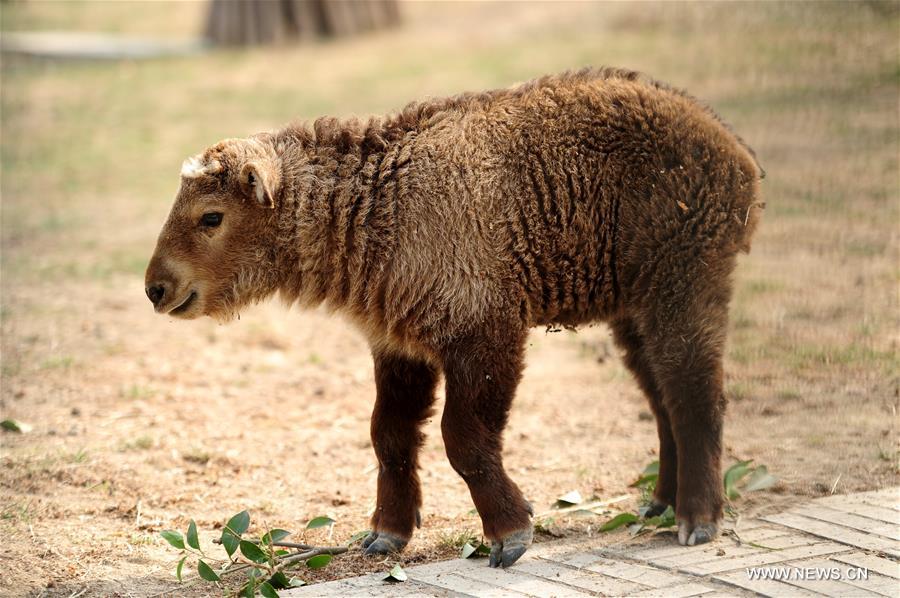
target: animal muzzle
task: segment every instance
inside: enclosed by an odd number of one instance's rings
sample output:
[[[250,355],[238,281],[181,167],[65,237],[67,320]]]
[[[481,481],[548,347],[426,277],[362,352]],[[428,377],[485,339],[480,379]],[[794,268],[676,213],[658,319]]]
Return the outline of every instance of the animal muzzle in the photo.
[[[147,296],[155,307],[159,306],[167,298],[171,296],[171,284],[164,282],[156,282],[147,286],[145,290]]]
[[[175,303],[177,299],[175,296],[178,291],[178,285],[176,280],[168,268],[163,265],[163,261],[156,257],[151,260],[146,273],[145,282],[145,293],[158,313],[166,313]]]

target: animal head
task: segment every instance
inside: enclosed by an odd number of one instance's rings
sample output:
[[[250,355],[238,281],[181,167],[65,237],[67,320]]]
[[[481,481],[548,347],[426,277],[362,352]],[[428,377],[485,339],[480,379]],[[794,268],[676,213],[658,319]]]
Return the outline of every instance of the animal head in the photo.
[[[282,184],[281,161],[270,138],[264,134],[247,139],[225,140],[186,160],[182,166],[180,187],[173,206],[160,234],[145,276],[145,291],[158,313],[189,319],[207,315],[223,321],[233,318],[242,306],[261,300],[275,291],[276,215]]]

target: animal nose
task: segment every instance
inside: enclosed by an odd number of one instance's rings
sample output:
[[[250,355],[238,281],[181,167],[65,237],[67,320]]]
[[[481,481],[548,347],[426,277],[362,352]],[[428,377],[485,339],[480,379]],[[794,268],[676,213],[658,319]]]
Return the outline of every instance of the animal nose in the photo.
[[[163,298],[165,294],[165,287],[161,284],[154,284],[156,285],[151,285],[146,288],[146,293],[148,297],[154,306],[158,305]]]

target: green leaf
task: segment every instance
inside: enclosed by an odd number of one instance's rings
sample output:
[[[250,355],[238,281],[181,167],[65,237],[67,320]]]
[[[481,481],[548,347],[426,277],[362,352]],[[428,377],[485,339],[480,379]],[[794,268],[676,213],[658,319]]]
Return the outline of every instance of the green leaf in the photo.
[[[748,492],[752,492],[769,488],[778,482],[777,478],[769,473],[765,465],[761,465],[756,468],[748,479],[743,491]]]
[[[215,582],[220,581],[220,577],[213,571],[214,570],[201,559],[198,563],[198,572],[201,578],[205,580]]]
[[[632,513],[621,513],[604,524],[599,528],[601,532],[608,532],[619,528],[625,525],[634,523],[639,521],[638,516]]]
[[[658,474],[647,474],[640,477],[635,481],[630,484],[631,487],[642,488],[646,489],[651,490],[655,489],[656,484],[658,480]]]
[[[658,480],[659,470],[659,461],[654,461],[647,465],[637,480],[630,485],[632,487],[642,488],[651,491],[654,489]]]
[[[238,596],[245,598],[254,598],[256,591],[256,583],[255,579],[251,578],[240,588],[238,592]]]
[[[245,510],[233,516],[226,524],[227,528],[231,529],[238,537],[249,529],[250,517],[248,511]]]
[[[268,561],[268,555],[255,544],[249,541],[241,540],[239,546],[241,553],[248,559],[254,562],[260,563]]]
[[[667,506],[666,510],[660,516],[661,520],[657,527],[662,528],[667,528],[672,527],[676,525],[676,518],[674,510],[671,506]]]
[[[320,516],[314,518],[307,523],[306,529],[312,529],[329,526],[333,525],[336,521],[326,516]]]
[[[317,569],[322,568],[326,566],[330,563],[332,559],[332,555],[328,554],[322,554],[313,557],[307,560],[306,563],[307,567],[311,569]]]
[[[182,572],[184,564],[188,556],[184,556],[178,563],[176,569],[176,577],[180,583],[182,580]]]
[[[290,581],[284,573],[283,571],[278,571],[267,581],[271,586],[276,589],[282,589],[290,587]]]
[[[187,543],[190,546],[195,549],[200,550],[199,540],[198,536],[197,527],[195,521],[192,519],[190,522],[186,537]]]
[[[261,544],[271,544],[274,542],[278,542],[289,536],[292,532],[282,529],[275,528],[271,530],[261,537]]]
[[[32,426],[28,424],[11,419],[5,419],[0,422],[0,426],[3,430],[18,433],[26,433],[32,430]]]
[[[406,581],[408,577],[406,573],[403,569],[399,563],[393,567],[385,578],[383,578],[384,581],[395,582],[402,582]]]
[[[730,500],[738,498],[741,494],[737,487],[740,480],[750,473],[752,469],[750,466],[753,460],[741,461],[731,466],[724,474],[724,487],[726,496]]]
[[[180,532],[172,530],[166,530],[159,533],[170,545],[176,548],[181,549],[185,549],[183,538]]]
[[[355,543],[360,541],[369,535],[372,532],[369,530],[364,530],[354,533],[347,542],[347,547]]]
[[[239,546],[240,540],[238,536],[236,536],[227,529],[224,529],[220,540],[227,553],[230,557],[236,552]]]
[[[279,598],[277,591],[267,582],[263,582],[258,588],[260,594],[265,598]]]
[[[659,475],[660,464],[658,460],[650,463],[646,466],[642,473],[642,476]]]

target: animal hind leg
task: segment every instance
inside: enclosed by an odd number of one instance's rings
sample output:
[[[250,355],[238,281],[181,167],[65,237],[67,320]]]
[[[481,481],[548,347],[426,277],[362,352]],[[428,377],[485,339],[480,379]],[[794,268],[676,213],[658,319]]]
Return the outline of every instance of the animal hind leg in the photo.
[[[366,554],[382,554],[402,550],[411,537],[414,526],[420,525],[421,489],[417,471],[418,453],[424,438],[420,428],[425,419],[431,415],[438,377],[436,368],[424,362],[386,353],[376,353],[374,357],[377,396],[371,422],[371,438],[379,465],[376,509],[372,518],[372,533],[362,542]]]
[[[479,336],[455,341],[445,352],[446,402],[442,422],[442,432],[448,457],[453,468],[466,482],[483,523],[484,535],[493,543],[489,563],[492,567],[512,565],[530,546],[533,536],[531,507],[517,486],[508,476],[502,464],[502,433],[523,366],[522,359],[525,330],[510,332],[496,332],[496,336]]]
[[[723,382],[722,356],[727,322],[727,308],[730,292],[726,271],[719,277],[711,270],[692,278],[689,273],[681,278],[685,284],[674,285],[656,296],[642,328],[647,330],[645,347],[655,379],[662,394],[662,404],[669,417],[677,454],[677,488],[675,505],[679,543],[691,545],[707,542],[715,537],[723,512],[724,501],[721,474],[722,439],[725,405]]]
[[[634,376],[647,398],[656,421],[659,441],[659,474],[650,507],[644,516],[651,517],[662,514],[668,506],[676,507],[678,466],[676,445],[669,416],[662,399],[662,394],[658,386],[646,353],[645,343],[638,329],[637,324],[631,317],[624,317],[610,323],[617,346],[624,350],[624,362]]]

